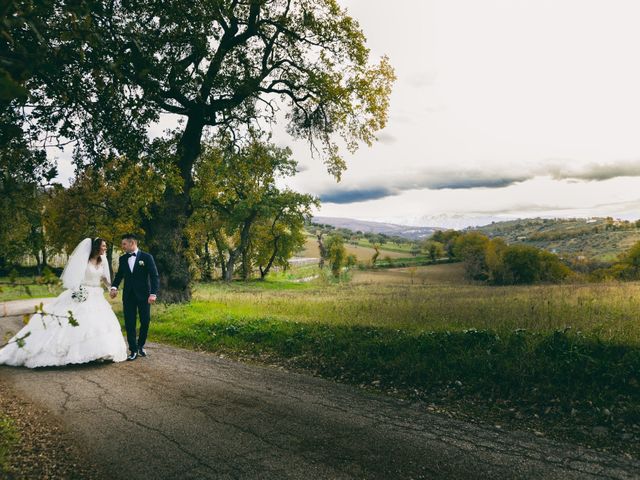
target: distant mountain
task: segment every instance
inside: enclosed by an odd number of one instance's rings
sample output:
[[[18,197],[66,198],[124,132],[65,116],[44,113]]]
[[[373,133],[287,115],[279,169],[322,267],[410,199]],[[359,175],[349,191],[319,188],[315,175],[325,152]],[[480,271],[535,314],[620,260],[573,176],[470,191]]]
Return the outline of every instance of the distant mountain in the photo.
[[[518,217],[505,215],[495,216],[484,215],[486,216],[459,213],[452,214],[425,215],[415,216],[397,216],[380,219],[377,221],[408,226],[428,226],[432,228],[440,230],[447,229],[463,230],[463,229],[476,227],[502,221],[514,220]]]
[[[330,225],[336,228],[345,228],[355,232],[360,231],[364,232],[381,233],[389,235],[395,235],[413,240],[421,239],[431,235],[439,228],[420,226],[411,226],[380,222],[361,220],[349,218],[335,217],[314,216],[312,220],[314,223]]]

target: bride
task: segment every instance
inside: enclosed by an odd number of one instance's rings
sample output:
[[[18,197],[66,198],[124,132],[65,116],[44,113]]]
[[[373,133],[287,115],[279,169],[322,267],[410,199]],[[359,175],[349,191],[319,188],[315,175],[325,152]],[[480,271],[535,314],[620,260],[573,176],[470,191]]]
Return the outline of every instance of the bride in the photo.
[[[126,360],[127,350],[118,320],[104,295],[102,283],[110,288],[110,275],[106,257],[106,242],[100,238],[93,240],[86,238],[75,248],[61,276],[65,290],[51,303],[46,306],[43,313],[35,313],[24,328],[19,331],[0,352],[0,364],[29,367],[29,368],[83,363],[96,360],[109,360],[118,362]],[[70,311],[76,322],[68,321]]]

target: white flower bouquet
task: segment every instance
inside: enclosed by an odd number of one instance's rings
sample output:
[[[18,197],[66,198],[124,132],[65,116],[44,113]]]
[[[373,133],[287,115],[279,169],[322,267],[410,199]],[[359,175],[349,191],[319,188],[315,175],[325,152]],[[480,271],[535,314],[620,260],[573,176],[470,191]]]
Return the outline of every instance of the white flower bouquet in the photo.
[[[71,298],[75,301],[79,303],[86,301],[88,296],[88,291],[85,287],[81,285],[77,290],[73,290],[71,296]]]

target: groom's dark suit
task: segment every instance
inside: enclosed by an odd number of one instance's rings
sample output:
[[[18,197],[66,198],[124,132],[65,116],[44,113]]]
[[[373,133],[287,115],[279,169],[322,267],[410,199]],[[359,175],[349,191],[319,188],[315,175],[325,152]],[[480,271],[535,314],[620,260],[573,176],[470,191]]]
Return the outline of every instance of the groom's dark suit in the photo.
[[[128,344],[131,351],[136,352],[145,345],[150,321],[150,305],[148,301],[150,295],[157,295],[159,283],[159,277],[153,256],[138,249],[132,272],[130,268],[129,258],[133,254],[125,254],[119,257],[119,267],[111,287],[117,289],[120,283],[124,278],[123,297],[123,307]],[[140,330],[139,337],[136,343],[136,311],[140,318]]]

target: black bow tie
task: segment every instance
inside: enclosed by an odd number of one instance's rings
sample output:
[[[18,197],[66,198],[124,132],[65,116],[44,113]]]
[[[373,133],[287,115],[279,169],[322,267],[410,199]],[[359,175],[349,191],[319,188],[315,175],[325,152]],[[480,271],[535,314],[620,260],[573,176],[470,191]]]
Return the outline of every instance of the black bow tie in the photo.
[[[134,253],[128,253],[127,256],[127,258],[134,257],[137,255]]]

